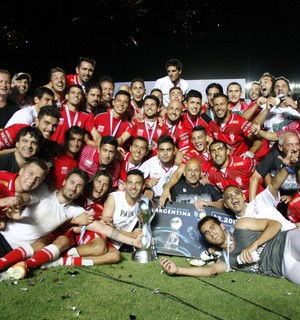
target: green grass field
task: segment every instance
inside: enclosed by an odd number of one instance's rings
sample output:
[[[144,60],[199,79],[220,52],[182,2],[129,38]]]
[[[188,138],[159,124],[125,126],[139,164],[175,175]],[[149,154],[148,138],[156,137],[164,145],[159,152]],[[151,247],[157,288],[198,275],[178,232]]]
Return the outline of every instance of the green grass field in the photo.
[[[295,285],[284,279],[276,279],[257,275],[238,272],[233,272],[207,278],[175,277],[163,273],[158,261],[142,264],[131,260],[131,253],[122,253],[123,260],[120,264],[91,267],[58,267],[45,270],[37,269],[28,274],[26,279],[18,281],[4,281],[0,283],[1,311],[0,320],[32,320],[103,319],[107,320],[128,319],[148,320],[175,319],[191,320],[208,319],[300,319],[300,286]],[[187,259],[179,257],[172,257],[173,261],[182,266],[188,266]]]

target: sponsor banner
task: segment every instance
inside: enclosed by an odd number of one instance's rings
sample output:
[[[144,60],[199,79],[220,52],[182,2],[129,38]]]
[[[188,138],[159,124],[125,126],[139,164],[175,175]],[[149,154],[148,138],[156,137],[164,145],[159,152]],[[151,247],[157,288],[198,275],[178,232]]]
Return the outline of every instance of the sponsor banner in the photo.
[[[195,258],[199,258],[201,252],[207,249],[207,244],[204,239],[197,230],[197,225],[200,220],[207,215],[211,215],[216,217],[224,224],[226,229],[229,230],[234,224],[236,220],[234,216],[228,214],[226,211],[210,207],[205,207],[205,210],[196,210],[194,204],[178,203],[175,202],[171,203],[167,203],[164,209],[157,205],[156,210],[155,208],[156,213],[151,223],[152,235],[155,239],[157,253],[176,256],[181,256]]]

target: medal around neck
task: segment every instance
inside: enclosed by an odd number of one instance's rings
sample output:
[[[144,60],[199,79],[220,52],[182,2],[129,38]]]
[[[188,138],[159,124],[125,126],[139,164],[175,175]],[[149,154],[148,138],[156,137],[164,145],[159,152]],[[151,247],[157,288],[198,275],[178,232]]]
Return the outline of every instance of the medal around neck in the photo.
[[[141,198],[138,202],[135,207],[135,211],[138,219],[141,226],[143,236],[141,242],[141,248],[133,252],[132,256],[132,260],[137,261],[141,263],[146,263],[150,261],[157,260],[157,256],[155,247],[155,243],[152,238],[151,223],[152,220],[155,215],[155,205],[150,199],[146,198]]]

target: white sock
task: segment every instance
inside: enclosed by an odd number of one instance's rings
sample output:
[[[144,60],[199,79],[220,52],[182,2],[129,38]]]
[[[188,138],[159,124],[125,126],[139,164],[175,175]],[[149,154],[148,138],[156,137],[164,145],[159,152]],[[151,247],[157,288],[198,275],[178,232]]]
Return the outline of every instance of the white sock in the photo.
[[[94,266],[94,261],[91,259],[84,259],[83,257],[82,262],[82,266]]]
[[[70,249],[69,249],[67,253],[68,256],[74,257],[78,257],[80,256],[76,248],[74,247]]]
[[[43,249],[49,250],[47,251],[51,252],[52,256],[52,261],[57,259],[60,255],[60,251],[58,247],[56,245],[52,244],[51,244],[47,246]]]
[[[27,243],[25,243],[21,246],[24,251],[25,251],[26,255],[25,260],[26,260],[30,258],[34,255],[34,251],[31,245]]]

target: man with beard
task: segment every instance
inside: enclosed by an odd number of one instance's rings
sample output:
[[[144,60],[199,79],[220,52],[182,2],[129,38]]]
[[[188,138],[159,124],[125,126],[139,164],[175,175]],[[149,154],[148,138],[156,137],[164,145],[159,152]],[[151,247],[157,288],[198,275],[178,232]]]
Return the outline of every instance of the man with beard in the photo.
[[[128,128],[121,136],[118,140],[121,147],[130,137],[141,136],[145,137],[148,141],[148,148],[149,150],[148,157],[155,155],[157,151],[157,143],[158,139],[163,133],[164,128],[161,120],[158,116],[159,111],[159,104],[160,104],[159,100],[156,96],[152,95],[147,95],[144,99],[144,118],[142,121],[138,121],[138,119],[135,119],[132,126],[128,127]]]
[[[89,266],[113,263],[117,263],[121,258],[120,252],[114,248],[111,242],[101,233],[88,230],[84,227],[82,227],[80,232],[73,227],[65,233],[57,238],[52,244],[56,245],[60,250],[60,252],[64,251],[61,258],[44,264],[43,267],[52,267],[64,265]],[[104,204],[112,185],[112,179],[109,173],[104,170],[99,170],[94,176],[87,189],[88,189],[86,193],[78,203],[82,204],[83,207],[92,214],[95,220],[101,220],[102,213],[104,208]]]
[[[92,224],[96,232],[102,232],[116,240],[126,239],[127,243],[135,244],[136,240],[132,237],[124,237],[110,227],[100,223],[94,222],[94,216],[73,202],[77,198],[82,195],[89,180],[88,174],[77,168],[73,168],[69,173],[62,188],[54,192],[49,192],[46,186],[37,190],[35,194],[31,194],[31,203],[35,199],[39,199],[37,204],[25,207],[21,214],[23,218],[21,223],[14,221],[8,221],[6,230],[1,232],[8,244],[14,249],[0,259],[0,271],[16,262],[23,261],[13,266],[7,271],[12,277],[19,278],[25,277],[28,270],[44,264],[50,260],[54,260],[58,258],[60,253],[68,248],[68,243],[63,243],[58,246],[51,242],[61,233],[61,229],[56,229],[61,226],[67,221],[73,224],[81,226]]]
[[[93,59],[89,57],[80,57],[78,60],[76,67],[76,74],[72,75],[67,75],[66,78],[67,83],[66,87],[69,87],[75,84],[77,84],[81,86],[83,90],[84,93],[85,91],[86,85],[90,82],[93,76],[96,63],[97,62]]]
[[[209,149],[211,160],[206,163],[205,169],[201,168],[206,174],[209,182],[216,187],[223,193],[225,189],[228,185],[235,185],[240,187],[244,194],[248,202],[249,194],[249,187],[250,179],[255,169],[256,165],[256,161],[253,159],[247,157],[243,158],[243,157],[234,156],[230,155],[229,149],[225,142],[220,140],[215,140],[210,144]],[[257,193],[260,193],[263,189],[260,185]]]
[[[131,169],[127,174],[125,186],[125,191],[120,191],[112,192],[109,196],[106,202],[105,202],[101,220],[107,224],[114,227],[118,229],[122,234],[132,236],[135,238],[143,231],[139,228],[135,228],[138,222],[138,219],[135,210],[136,205],[140,199],[144,186],[145,180],[142,172],[138,169]],[[122,244],[119,242],[113,242],[113,244],[116,249],[120,249]]]
[[[82,106],[81,111],[85,112],[86,113],[92,113],[95,117],[99,112],[100,114],[100,102],[102,93],[102,89],[101,88],[98,84],[94,83],[90,83],[87,87],[86,89],[85,96],[85,100]]]
[[[236,156],[241,156],[254,158],[258,161],[267,154],[268,150],[267,145],[263,145],[262,141],[253,135],[250,131],[251,123],[244,118],[236,114],[233,114],[230,110],[230,105],[226,94],[215,94],[213,101],[214,104],[215,120],[209,123],[208,134],[212,139],[221,140],[227,144],[231,155]]]

